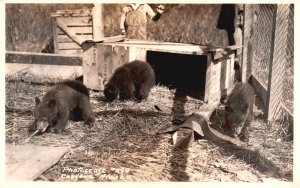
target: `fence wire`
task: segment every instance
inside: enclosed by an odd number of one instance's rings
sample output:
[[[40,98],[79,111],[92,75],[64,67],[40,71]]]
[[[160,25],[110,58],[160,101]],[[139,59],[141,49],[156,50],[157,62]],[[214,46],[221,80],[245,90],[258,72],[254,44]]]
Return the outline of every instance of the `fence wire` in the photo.
[[[267,108],[268,119],[277,119],[281,114],[282,110],[293,116],[293,108],[294,98],[293,94],[294,86],[294,5],[284,4],[254,4],[252,5],[245,5],[246,9],[245,10],[244,45],[244,50],[243,67],[251,67],[246,70],[256,79],[269,95],[268,97],[262,97]]]
[[[271,55],[272,32],[274,23],[274,19],[273,19],[275,11],[275,5],[268,5],[264,4],[262,5],[257,5],[253,6],[253,18],[252,33],[253,31],[252,42],[253,49],[252,58],[252,73],[262,85],[267,90],[269,71],[269,66]]]
[[[283,67],[285,71],[285,74],[283,82],[283,106],[293,114],[293,110],[294,96],[293,92],[294,88],[294,5],[290,5],[289,9],[288,24],[287,31],[283,31],[283,32],[287,32],[287,45],[285,53],[285,54],[282,55],[286,58],[285,61],[285,66]],[[281,14],[277,15],[280,16],[280,15]]]

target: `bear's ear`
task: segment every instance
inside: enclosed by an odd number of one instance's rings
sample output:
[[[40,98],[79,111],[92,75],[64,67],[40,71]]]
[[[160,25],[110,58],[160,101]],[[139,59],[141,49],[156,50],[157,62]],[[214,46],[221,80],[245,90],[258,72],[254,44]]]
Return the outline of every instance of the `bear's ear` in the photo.
[[[48,107],[50,108],[54,108],[56,105],[56,100],[54,99],[52,99],[48,101]]]
[[[35,102],[37,106],[41,101],[39,97],[35,97]]]

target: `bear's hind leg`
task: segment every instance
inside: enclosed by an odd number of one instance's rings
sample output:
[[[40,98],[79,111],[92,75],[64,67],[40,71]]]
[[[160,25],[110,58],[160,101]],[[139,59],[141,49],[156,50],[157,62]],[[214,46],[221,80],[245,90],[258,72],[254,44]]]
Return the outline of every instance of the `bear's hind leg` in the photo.
[[[150,87],[146,85],[142,85],[141,87],[137,88],[137,90],[135,94],[135,96],[136,100],[140,102],[141,100],[146,99],[148,98],[149,94],[151,88]]]

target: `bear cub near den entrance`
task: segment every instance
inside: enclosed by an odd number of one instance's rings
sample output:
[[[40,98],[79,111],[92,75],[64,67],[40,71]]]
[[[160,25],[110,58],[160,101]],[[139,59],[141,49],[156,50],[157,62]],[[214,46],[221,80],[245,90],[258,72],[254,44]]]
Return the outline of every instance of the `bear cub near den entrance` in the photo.
[[[249,128],[253,119],[253,108],[255,101],[255,93],[251,85],[247,83],[243,83],[240,82],[236,83],[225,105],[225,109],[226,125],[229,127],[231,127],[233,136],[238,138],[242,141],[247,142],[249,141]]]
[[[95,122],[94,114],[90,103],[89,92],[85,85],[79,82],[75,81],[65,81],[55,86],[50,90],[46,93],[42,100],[36,96],[35,100],[36,104],[34,111],[34,115],[35,119],[33,126],[29,128],[29,131],[33,131],[38,130],[41,132],[45,132],[49,127],[54,132],[62,132],[65,128],[69,119],[76,120],[74,121],[84,120],[86,124],[91,124]]]
[[[120,100],[130,100],[134,99],[140,101],[147,98],[151,89],[155,84],[155,75],[154,71],[149,63],[141,61],[136,60],[125,64],[115,70],[115,71],[105,86],[104,91],[105,96],[108,101],[112,101],[118,98],[118,95]]]

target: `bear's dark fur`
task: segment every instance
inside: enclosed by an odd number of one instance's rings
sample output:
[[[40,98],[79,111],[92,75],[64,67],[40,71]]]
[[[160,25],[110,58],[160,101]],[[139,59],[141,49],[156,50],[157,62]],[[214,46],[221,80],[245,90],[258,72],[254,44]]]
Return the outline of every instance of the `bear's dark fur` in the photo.
[[[84,120],[86,124],[92,124],[95,120],[93,111],[90,103],[89,92],[85,85],[79,82],[75,81],[66,81],[55,86],[50,90],[46,94],[41,101],[37,96],[35,99],[36,104],[34,112],[35,121],[33,125],[30,129],[30,131],[39,130],[43,133],[49,126],[55,132],[60,132],[64,130],[69,119],[77,120]]]
[[[249,139],[249,132],[248,128],[249,128],[253,118],[253,108],[255,100],[255,93],[253,89],[250,84],[238,82],[239,83],[236,83],[231,93],[228,98],[228,101],[226,102],[225,111],[226,122],[227,126],[231,127],[233,135],[243,141],[248,141]]]
[[[130,100],[135,99],[138,101],[140,101],[147,98],[151,89],[155,84],[155,74],[150,64],[146,62],[136,60],[123,65],[115,70],[114,74],[111,77],[108,82],[105,86],[104,91],[105,96],[108,101],[112,101],[118,98],[118,95],[120,100]]]

